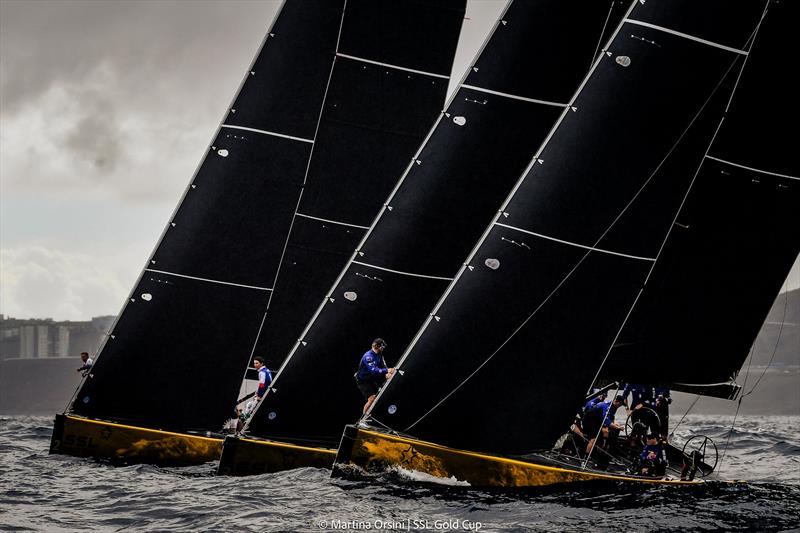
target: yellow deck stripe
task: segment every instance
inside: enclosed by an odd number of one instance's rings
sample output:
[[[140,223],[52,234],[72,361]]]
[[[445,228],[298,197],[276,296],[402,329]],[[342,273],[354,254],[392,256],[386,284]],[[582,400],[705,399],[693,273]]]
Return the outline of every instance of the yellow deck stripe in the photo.
[[[102,425],[128,429],[139,431],[176,436],[191,439],[199,439],[222,443],[223,439],[217,438],[194,435],[147,428],[133,426],[109,422],[80,418],[68,415],[67,414],[67,419],[72,421]]]
[[[323,453],[332,455],[336,455],[337,450],[333,449],[309,447],[274,441],[264,440],[257,440],[246,438],[240,438],[241,441],[245,441],[249,443],[257,444],[266,446],[270,446],[290,448]]]

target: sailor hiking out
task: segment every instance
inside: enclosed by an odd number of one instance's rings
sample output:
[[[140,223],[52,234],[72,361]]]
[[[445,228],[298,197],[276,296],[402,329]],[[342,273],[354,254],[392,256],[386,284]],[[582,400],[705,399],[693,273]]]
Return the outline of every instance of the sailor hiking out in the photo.
[[[376,338],[373,342],[371,348],[361,358],[357,372],[354,376],[359,390],[366,401],[363,410],[364,415],[367,412],[375,398],[382,384],[394,374],[395,368],[388,368],[383,357],[382,353],[387,346],[386,342],[381,338]]]
[[[258,388],[256,392],[257,399],[259,400],[263,398],[272,381],[272,376],[269,370],[265,365],[264,359],[260,356],[255,356],[253,364],[254,368],[258,371]]]

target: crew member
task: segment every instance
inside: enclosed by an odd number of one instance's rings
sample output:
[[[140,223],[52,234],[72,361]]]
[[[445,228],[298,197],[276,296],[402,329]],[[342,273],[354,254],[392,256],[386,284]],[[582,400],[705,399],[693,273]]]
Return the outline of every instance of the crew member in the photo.
[[[82,366],[77,369],[78,372],[83,372],[85,377],[87,375],[91,369],[93,365],[93,360],[89,356],[89,352],[81,352],[80,357],[82,362]]]
[[[670,389],[666,387],[656,387],[654,391],[656,396],[655,400],[654,409],[659,418],[660,424],[660,435],[665,442],[668,438],[669,414],[669,406],[672,401],[670,394]]]
[[[388,368],[383,357],[382,353],[387,346],[386,342],[381,338],[376,338],[373,342],[371,348],[361,358],[358,369],[355,375],[357,385],[362,395],[366,401],[362,411],[365,414],[373,403],[382,384],[394,374],[395,368]]]
[[[264,359],[260,356],[255,356],[253,366],[258,372],[258,387],[256,394],[258,401],[262,399],[266,393],[272,381],[272,376],[270,371],[265,365]]]
[[[640,455],[638,469],[638,474],[642,475],[657,476],[664,476],[666,471],[667,462],[664,450],[657,434],[653,433],[647,436],[646,445]]]
[[[604,444],[607,439],[615,440],[618,432],[623,428],[615,422],[616,411],[621,405],[626,405],[626,401],[622,395],[617,395],[611,402],[599,402],[587,412],[583,422],[583,432],[586,437],[590,439],[587,445],[587,453],[591,452],[595,444],[595,440],[599,437],[601,447],[605,447]]]

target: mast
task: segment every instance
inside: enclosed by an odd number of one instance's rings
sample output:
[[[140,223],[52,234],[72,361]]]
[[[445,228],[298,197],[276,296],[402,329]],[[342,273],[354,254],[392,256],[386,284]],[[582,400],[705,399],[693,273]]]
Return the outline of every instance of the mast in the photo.
[[[746,46],[764,11],[764,2],[740,3],[735,10],[718,2],[636,3],[570,104],[576,111],[563,114],[508,197],[404,356],[401,369],[374,403],[370,415],[373,423],[422,439],[457,448],[513,454],[549,447],[569,424],[636,299],[714,135],[747,54]]]
[[[461,267],[462,261],[559,116],[569,111],[570,98],[627,6],[616,2],[563,2],[557,1],[513,2],[501,16],[486,43],[440,119],[386,201],[381,212],[332,288],[326,287],[325,297],[246,429],[248,435],[327,445],[337,444],[343,425],[356,419],[363,403],[352,377],[359,358],[377,335],[389,342],[388,360],[395,360],[425,320],[431,308]]]
[[[781,104],[793,100],[799,89],[791,68],[798,49],[787,36],[800,16],[796,2],[771,2],[716,138],[705,158],[692,191],[680,213],[640,299],[601,373],[603,377],[641,383],[663,383],[678,389],[725,397],[734,397],[739,387],[732,382],[747,356],[751,346],[800,249],[800,225],[796,222],[800,206],[800,171],[787,130],[800,121],[800,115],[794,106]],[[656,371],[637,363],[643,359],[661,361]]]

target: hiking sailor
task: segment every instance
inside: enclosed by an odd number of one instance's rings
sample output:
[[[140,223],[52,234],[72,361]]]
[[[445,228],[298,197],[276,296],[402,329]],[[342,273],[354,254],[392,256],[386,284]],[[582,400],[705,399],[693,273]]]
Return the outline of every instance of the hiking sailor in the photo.
[[[261,400],[267,392],[272,380],[272,376],[270,371],[265,365],[264,357],[256,356],[253,363],[254,368],[258,371],[258,388],[256,392],[256,396],[257,400]]]
[[[80,357],[83,363],[83,365],[76,370],[83,373],[84,378],[88,374],[91,369],[93,365],[93,360],[89,356],[89,352],[81,352]]]
[[[382,384],[394,374],[395,368],[387,368],[382,352],[387,346],[386,342],[381,338],[377,338],[373,341],[371,349],[364,353],[360,361],[358,369],[355,375],[357,385],[366,402],[363,409],[363,413],[366,413],[373,402]]]

